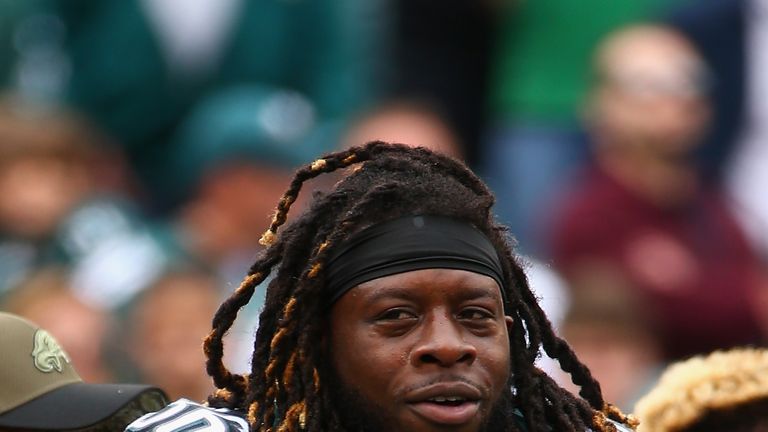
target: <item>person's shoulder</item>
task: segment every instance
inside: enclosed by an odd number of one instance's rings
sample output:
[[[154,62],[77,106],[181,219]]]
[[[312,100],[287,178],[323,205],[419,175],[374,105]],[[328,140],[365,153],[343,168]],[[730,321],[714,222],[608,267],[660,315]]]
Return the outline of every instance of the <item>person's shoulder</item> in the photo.
[[[616,428],[618,432],[633,432],[633,429],[623,424],[610,419],[608,419]]]
[[[518,428],[519,428],[523,431],[527,431],[527,428],[525,424],[525,418],[519,410],[515,410],[513,419]],[[635,432],[631,428],[623,424],[610,419],[606,419],[616,427],[617,432]],[[592,432],[590,428],[586,432]]]
[[[609,422],[615,426],[617,432],[634,432],[634,430],[626,425],[610,419],[607,419],[608,423]],[[592,432],[592,430],[588,428],[586,432]]]
[[[127,426],[125,432],[155,432],[171,430],[194,430],[198,432],[211,432],[215,431],[230,432],[246,432],[250,429],[242,414],[234,410],[208,407],[185,399],[179,399],[159,411],[144,415]]]

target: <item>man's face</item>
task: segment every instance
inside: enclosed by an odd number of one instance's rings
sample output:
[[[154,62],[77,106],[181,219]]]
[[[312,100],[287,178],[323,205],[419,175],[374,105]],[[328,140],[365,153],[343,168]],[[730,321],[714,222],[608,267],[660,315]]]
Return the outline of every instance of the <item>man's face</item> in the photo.
[[[359,405],[369,407],[388,430],[407,431],[479,431],[487,422],[496,403],[504,391],[509,377],[510,360],[508,328],[512,320],[504,315],[501,293],[495,281],[489,277],[462,270],[425,269],[384,277],[363,283],[349,291],[337,301],[331,312],[329,346],[334,373],[347,393],[357,395],[362,399]]]
[[[673,158],[688,158],[699,143],[710,119],[710,108],[707,96],[707,72],[697,53],[679,37],[665,31],[648,30],[626,33],[613,43],[612,49],[603,55],[602,80],[595,92],[595,121],[600,133],[609,133],[611,139],[635,144],[656,157]]]

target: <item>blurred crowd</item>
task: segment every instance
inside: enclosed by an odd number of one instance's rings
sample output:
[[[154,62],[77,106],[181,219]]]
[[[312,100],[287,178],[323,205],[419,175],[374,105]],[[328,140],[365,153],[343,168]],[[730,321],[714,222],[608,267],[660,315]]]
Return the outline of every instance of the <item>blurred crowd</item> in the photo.
[[[768,173],[768,3],[762,0],[538,0],[534,1],[318,0],[0,0],[0,310],[21,315],[48,329],[70,355],[82,378],[89,382],[130,381],[159,385],[172,397],[202,400],[210,390],[200,346],[219,302],[239,284],[260,248],[258,241],[295,168],[328,151],[377,139],[429,147],[466,161],[495,190],[497,219],[510,226],[534,287],[558,330],[599,379],[607,398],[628,411],[668,364],[719,349],[768,345],[768,200],[763,199]],[[253,301],[228,336],[226,360],[235,371],[247,370],[260,304]]]

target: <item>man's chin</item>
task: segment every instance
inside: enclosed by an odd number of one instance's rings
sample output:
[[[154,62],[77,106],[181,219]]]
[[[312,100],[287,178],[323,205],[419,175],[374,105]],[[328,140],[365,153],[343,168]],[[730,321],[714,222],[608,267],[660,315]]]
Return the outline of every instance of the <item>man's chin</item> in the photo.
[[[356,391],[345,386],[336,378],[328,388],[330,389],[330,397],[334,404],[335,411],[341,424],[345,430],[351,432],[355,431],[366,432],[386,432],[400,429],[391,427],[391,422],[382,415],[384,411],[370,403],[361,395]]]
[[[404,408],[412,419],[405,424],[400,424],[391,416],[387,416],[385,410],[369,402],[358,392],[335,379],[328,388],[331,392],[330,397],[335,403],[335,409],[342,425],[346,431],[364,432],[386,432],[397,431],[401,432],[440,431],[456,431],[501,432],[508,429],[504,426],[512,419],[513,415],[510,400],[511,392],[504,392],[489,414],[477,404],[465,407],[445,408],[429,406],[413,406],[418,404],[411,404]]]

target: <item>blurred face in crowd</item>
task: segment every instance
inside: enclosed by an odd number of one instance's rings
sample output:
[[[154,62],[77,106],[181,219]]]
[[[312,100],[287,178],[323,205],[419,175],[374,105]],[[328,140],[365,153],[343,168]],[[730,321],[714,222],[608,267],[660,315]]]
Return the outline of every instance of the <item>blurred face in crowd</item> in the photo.
[[[79,164],[52,157],[36,157],[23,157],[2,163],[0,171],[0,228],[12,235],[35,239],[49,235],[62,220],[83,197],[87,188],[87,175]]]
[[[417,105],[404,102],[383,107],[363,118],[351,128],[343,146],[348,147],[375,140],[422,146],[458,159],[463,159],[463,150],[458,138],[446,123],[437,114]]]
[[[592,126],[598,137],[609,144],[632,145],[643,151],[662,157],[683,157],[689,154],[701,136],[709,120],[709,106],[706,98],[707,84],[706,70],[700,58],[687,41],[675,33],[658,27],[642,26],[622,31],[604,44],[598,55],[598,85],[593,95],[591,116]]]
[[[610,322],[595,322],[566,323],[562,331],[565,338],[585,365],[587,365],[595,378],[600,382],[604,398],[617,404],[622,408],[629,409],[654,370],[661,363],[658,342],[650,335],[641,331],[625,328]],[[573,391],[579,391],[574,386]]]
[[[344,403],[344,414],[376,430],[419,431],[480,431],[488,423],[507,386],[510,364],[508,333],[512,318],[505,316],[499,286],[489,277],[462,270],[425,269],[383,277],[359,285],[342,296],[333,306],[330,322],[330,358],[339,383],[336,398]]]
[[[258,248],[258,240],[269,225],[270,220],[268,216],[274,209],[274,203],[280,199],[282,192],[290,182],[291,172],[284,168],[267,166],[245,162],[241,163],[229,163],[211,172],[202,180],[197,196],[182,209],[182,219],[194,229],[194,248],[197,253],[210,260],[226,259],[230,254],[246,252],[250,254],[253,249]]]
[[[163,388],[172,399],[184,397],[194,400],[203,400],[211,390],[211,384],[204,370],[199,366],[204,360],[201,345],[203,339],[210,330],[210,319],[217,307],[219,299],[215,282],[205,276],[191,273],[167,276],[147,292],[136,307],[132,319],[134,330],[131,341],[131,354],[138,365],[145,381]]]

